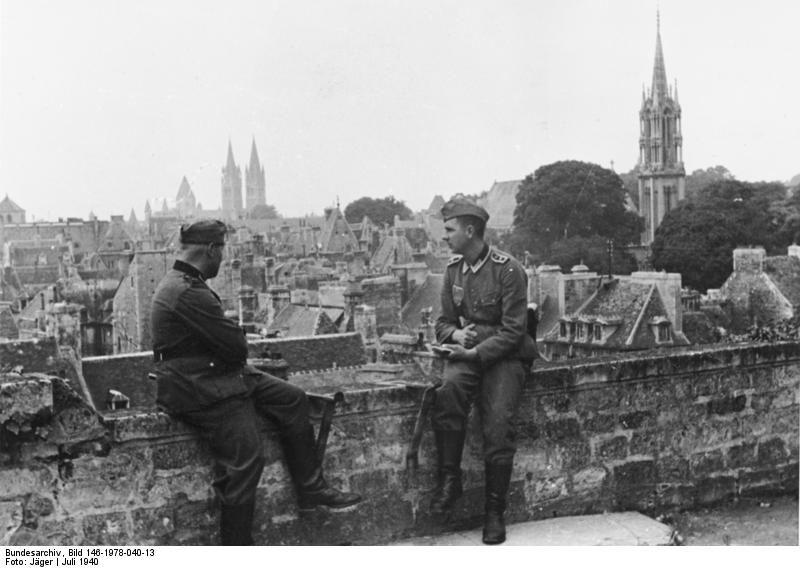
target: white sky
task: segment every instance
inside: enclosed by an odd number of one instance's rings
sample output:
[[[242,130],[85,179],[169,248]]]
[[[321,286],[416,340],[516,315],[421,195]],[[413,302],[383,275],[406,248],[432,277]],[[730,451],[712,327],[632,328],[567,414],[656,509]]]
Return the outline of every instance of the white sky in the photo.
[[[427,207],[434,194],[479,193],[497,180],[520,179],[542,165],[566,158],[593,162],[624,172],[636,165],[642,85],[650,86],[656,38],[656,9],[660,6],[662,39],[668,81],[677,79],[683,114],[684,158],[687,171],[722,164],[743,180],[788,180],[800,171],[800,76],[798,72],[800,5],[796,0],[547,0],[223,0],[0,0],[0,200],[5,193],[37,219],[58,217],[136,213],[141,220],[147,198],[174,197],[184,174],[204,208],[220,207],[220,177],[229,138],[243,174],[254,137],[267,178],[267,201],[286,217],[320,212],[339,197],[342,206],[361,197],[396,196],[415,210]]]

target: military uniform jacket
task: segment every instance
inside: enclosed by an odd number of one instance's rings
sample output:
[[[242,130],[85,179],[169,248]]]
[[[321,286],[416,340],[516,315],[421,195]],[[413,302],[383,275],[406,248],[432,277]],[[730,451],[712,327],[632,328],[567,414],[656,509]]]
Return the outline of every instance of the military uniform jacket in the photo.
[[[245,334],[242,328],[224,315],[219,297],[207,286],[198,270],[179,259],[159,284],[154,294],[151,311],[151,325],[154,352],[156,356],[157,404],[168,411],[178,413],[207,407],[221,400],[248,392],[242,376],[248,353]]]
[[[527,334],[527,276],[521,264],[509,255],[489,246],[487,252],[471,267],[460,254],[452,258],[446,268],[441,296],[442,309],[435,328],[437,340],[441,343],[449,342],[454,331],[474,322],[479,342],[476,347],[482,366],[486,368],[501,359],[514,357],[530,362],[537,356],[535,340]]]

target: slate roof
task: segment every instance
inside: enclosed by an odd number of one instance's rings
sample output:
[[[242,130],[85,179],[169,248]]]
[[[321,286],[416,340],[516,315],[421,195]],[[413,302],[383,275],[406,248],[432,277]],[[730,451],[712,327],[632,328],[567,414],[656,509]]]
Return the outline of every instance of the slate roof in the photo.
[[[403,235],[390,234],[385,236],[370,260],[370,267],[380,271],[386,270],[390,265],[397,264],[404,264],[413,262],[413,249],[407,238]],[[398,252],[395,258],[395,250]]]
[[[800,306],[800,259],[793,256],[776,256],[765,258],[763,270],[770,278],[780,291],[793,306]]]
[[[24,210],[17,204],[6,195],[0,202],[0,211],[5,212],[23,212]]]
[[[488,211],[490,216],[487,226],[498,229],[510,229],[513,224],[513,220],[514,210],[516,206],[516,193],[523,180],[511,180],[507,181],[495,181],[485,196],[478,199],[478,203]]]
[[[420,311],[428,307],[432,308],[431,321],[434,321],[441,313],[441,291],[444,278],[444,274],[435,274],[429,273],[421,284],[416,288],[407,302],[402,308],[400,316],[402,324],[409,330],[413,331],[417,329],[421,323]]]
[[[615,320],[620,322],[614,333],[602,344],[604,348],[629,349],[643,349],[657,346],[652,333],[647,324],[655,318],[667,318],[667,313],[657,288],[653,283],[631,281],[627,279],[615,279],[602,285],[576,312],[567,315],[582,319],[606,321]],[[555,324],[546,332],[544,339],[548,341],[557,341],[560,333],[559,325]],[[686,344],[685,338],[673,332],[673,344]],[[629,345],[628,341],[632,335],[633,339]]]
[[[279,332],[281,337],[288,337],[311,336],[336,332],[337,328],[322,308],[293,304],[289,304],[278,313],[268,328],[268,333]]]

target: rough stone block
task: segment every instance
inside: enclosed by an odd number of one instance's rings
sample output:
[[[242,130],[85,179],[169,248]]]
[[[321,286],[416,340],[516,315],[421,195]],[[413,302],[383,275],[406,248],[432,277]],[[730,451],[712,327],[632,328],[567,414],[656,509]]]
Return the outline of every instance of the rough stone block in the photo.
[[[87,546],[101,545],[105,546],[124,545],[131,541],[131,529],[128,522],[126,514],[119,512],[94,515],[89,515],[83,518],[83,524],[84,540],[80,545]]]
[[[605,468],[599,467],[590,467],[576,472],[572,477],[572,487],[571,493],[579,495],[598,494],[604,490],[608,477],[608,472]]]
[[[706,505],[717,503],[732,498],[736,493],[736,479],[731,476],[719,476],[717,477],[711,477],[700,479],[696,482],[696,494],[697,504]]]
[[[725,457],[722,450],[715,450],[707,452],[692,455],[689,459],[690,470],[695,478],[704,478],[713,473],[721,471],[725,468]]]
[[[689,460],[681,456],[667,455],[660,455],[656,462],[657,478],[661,482],[667,482],[671,483],[682,482],[688,482],[690,478],[690,473],[691,469]]]
[[[170,535],[175,532],[174,512],[172,507],[158,507],[160,508],[148,509],[144,508],[136,509],[131,512],[133,527],[133,532],[136,536],[137,541],[144,545],[151,545],[168,544]]]
[[[727,448],[727,463],[728,467],[735,469],[743,467],[752,467],[755,463],[755,456],[756,444],[748,442],[746,443],[737,444]]]
[[[23,517],[23,511],[22,504],[18,501],[0,501],[0,546],[9,546],[12,535],[22,525]]]
[[[14,419],[17,424],[35,419],[42,411],[51,412],[53,407],[53,391],[51,381],[46,378],[26,378],[21,376],[18,380],[11,380],[7,378],[0,382],[0,425],[9,420]]]
[[[608,413],[591,415],[583,420],[581,427],[584,432],[595,434],[596,433],[605,433],[613,431],[616,427],[618,420],[615,414]]]
[[[597,443],[597,449],[596,454],[600,459],[609,460],[607,459],[618,460],[624,459],[628,453],[628,439],[624,436],[617,436],[609,440]]]
[[[32,464],[27,466],[8,468],[0,468],[0,498],[4,499],[23,496],[33,492],[38,492],[45,493],[51,488],[53,481],[56,476],[54,469],[48,466],[37,464]]]
[[[613,467],[614,492],[617,504],[624,509],[630,508],[641,509],[652,508],[656,479],[655,461],[651,459],[629,461]]]
[[[710,400],[706,403],[707,413],[710,415],[714,414],[719,415],[734,413],[740,412],[745,409],[747,402],[747,396],[743,394],[740,395],[723,397]]]
[[[152,456],[153,466],[156,470],[163,469],[180,469],[186,467],[207,467],[211,466],[213,459],[206,445],[202,443],[198,440],[184,440],[179,443],[171,443],[154,445],[152,449]]]
[[[788,457],[788,452],[783,439],[777,437],[760,440],[757,449],[757,462],[760,464],[770,464],[782,462]]]
[[[652,412],[646,411],[636,411],[620,415],[619,418],[619,424],[624,429],[637,429],[654,425],[654,416]]]
[[[545,425],[546,436],[550,439],[556,441],[560,441],[578,438],[581,436],[581,429],[578,420],[574,418],[565,418],[551,421]]]

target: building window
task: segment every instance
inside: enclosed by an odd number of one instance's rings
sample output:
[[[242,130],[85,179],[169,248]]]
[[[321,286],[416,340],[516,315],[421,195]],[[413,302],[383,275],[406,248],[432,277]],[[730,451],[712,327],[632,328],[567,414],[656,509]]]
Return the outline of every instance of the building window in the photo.
[[[666,342],[671,341],[672,338],[669,324],[663,324],[658,326],[658,342]]]
[[[560,336],[562,337],[566,337],[567,335],[567,325],[565,322],[561,322],[560,325]]]
[[[569,325],[569,332],[570,336],[575,336],[575,332],[576,324],[575,322],[570,322]]]
[[[578,323],[577,326],[577,339],[583,339],[584,335],[584,324],[582,323]]]
[[[602,338],[602,326],[598,324],[599,325],[595,325],[594,330],[594,336],[595,340],[601,340]]]

